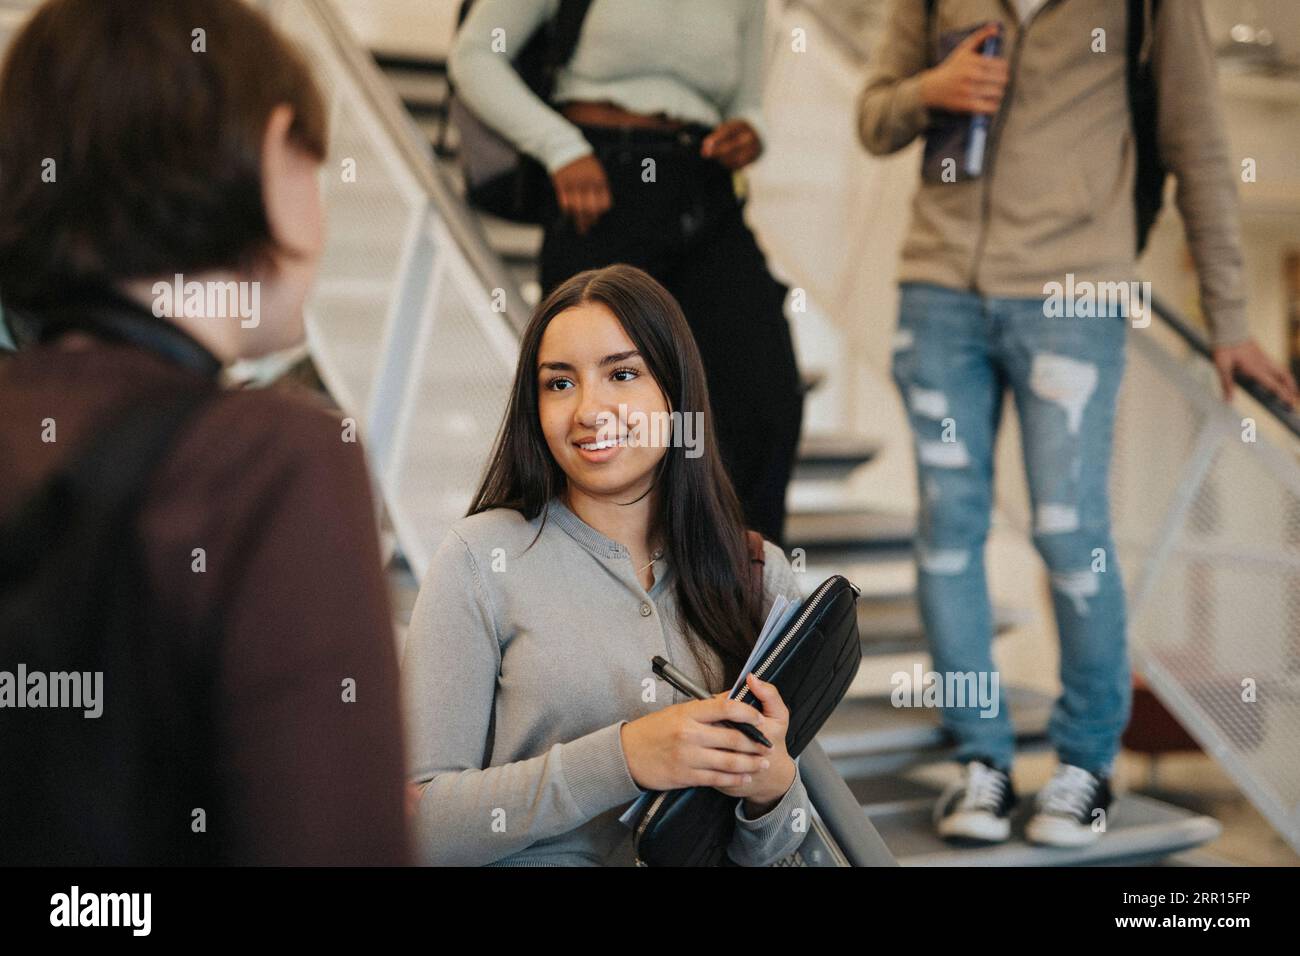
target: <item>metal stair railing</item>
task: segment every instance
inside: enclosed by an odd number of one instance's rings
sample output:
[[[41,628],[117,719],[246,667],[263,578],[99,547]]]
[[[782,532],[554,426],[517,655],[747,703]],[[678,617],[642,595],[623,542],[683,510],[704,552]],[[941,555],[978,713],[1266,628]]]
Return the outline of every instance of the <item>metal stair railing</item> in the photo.
[[[1237,407],[1252,404],[1246,397],[1229,406],[1219,400],[1207,342],[1180,316],[1157,299],[1153,311],[1191,350],[1190,362],[1179,362],[1151,336],[1131,332],[1130,365],[1121,394],[1112,481],[1116,537],[1122,563],[1133,569],[1130,638],[1134,666],[1177,719],[1226,772],[1292,847],[1300,851],[1300,762],[1295,742],[1300,734],[1300,419],[1268,392],[1238,376],[1237,383],[1256,405],[1244,416]],[[1184,402],[1184,411],[1151,416],[1152,397],[1159,395]],[[1153,480],[1149,451],[1158,447],[1158,477]]]
[[[312,0],[264,0],[262,7],[308,56],[331,103],[331,142],[323,178],[330,227],[317,288],[307,306],[308,341],[320,375],[337,401],[361,426],[372,468],[401,550],[418,578],[449,525],[464,514],[504,406],[515,360],[517,335],[527,320],[528,310],[509,272],[490,249],[475,216],[460,199],[390,85],[329,3]]]
[[[1167,708],[1291,845],[1300,850],[1300,766],[1294,741],[1300,736],[1300,419],[1263,388],[1238,376],[1241,393],[1230,405],[1218,397],[1211,350],[1202,334],[1157,297],[1151,304],[1160,324],[1129,331],[1126,369],[1117,407],[1111,476],[1112,528],[1128,594],[1129,643],[1132,665]],[[1031,522],[1023,488],[999,482],[999,504],[1026,536]]]
[[[1150,309],[1161,322],[1129,330],[1125,372],[1117,406],[1110,482],[1112,530],[1127,597],[1129,652],[1134,671],[1142,676],[1159,699],[1289,843],[1300,850],[1300,767],[1295,742],[1300,736],[1300,419],[1264,388],[1237,376],[1241,392],[1230,404],[1220,400],[1210,347],[1202,334],[1157,297]],[[1018,475],[998,480],[998,506],[1026,538],[1033,522],[1023,481]]]

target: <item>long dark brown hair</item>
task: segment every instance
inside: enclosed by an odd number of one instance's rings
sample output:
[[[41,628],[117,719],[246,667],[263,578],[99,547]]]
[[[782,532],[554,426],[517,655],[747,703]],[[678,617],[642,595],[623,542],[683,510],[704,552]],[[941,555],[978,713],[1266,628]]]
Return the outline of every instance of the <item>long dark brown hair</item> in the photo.
[[[538,366],[541,339],[552,318],[581,303],[602,303],[616,316],[674,411],[703,414],[698,457],[688,458],[683,442],[673,440],[656,468],[657,508],[651,519],[650,537],[661,539],[675,576],[675,594],[679,620],[693,654],[715,691],[732,685],[753,645],[760,625],[761,595],[750,585],[749,560],[741,507],[716,447],[704,370],[695,341],[676,300],[661,284],[639,268],[618,264],[577,274],[554,289],[536,308],[523,335],[509,404],[482,482],[467,513],[471,515],[500,506],[518,511],[529,521],[544,511],[546,503],[565,489],[567,478],[549,450],[539,421]],[[704,650],[710,648],[723,663],[720,676]]]

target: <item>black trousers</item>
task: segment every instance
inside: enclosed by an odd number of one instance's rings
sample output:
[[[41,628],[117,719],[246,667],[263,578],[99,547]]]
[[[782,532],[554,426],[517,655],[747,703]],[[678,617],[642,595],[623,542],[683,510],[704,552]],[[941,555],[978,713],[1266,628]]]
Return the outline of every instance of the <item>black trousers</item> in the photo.
[[[582,127],[611,183],[612,207],[585,235],[578,235],[571,219],[560,214],[553,201],[541,253],[541,283],[544,294],[578,271],[622,262],[642,268],[665,286],[677,299],[693,332],[706,372],[716,438],[750,527],[784,547],[785,494],[794,464],[802,418],[803,398],[789,326],[782,310],[787,288],[770,274],[763,254],[743,219],[743,205],[736,197],[730,171],[698,154],[706,128],[694,126],[676,132]],[[643,181],[647,159],[653,159],[654,181]]]

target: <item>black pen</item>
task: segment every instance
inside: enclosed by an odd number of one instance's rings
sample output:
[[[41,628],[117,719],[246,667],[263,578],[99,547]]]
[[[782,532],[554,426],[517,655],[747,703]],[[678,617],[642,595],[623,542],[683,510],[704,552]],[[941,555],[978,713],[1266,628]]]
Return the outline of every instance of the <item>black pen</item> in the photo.
[[[698,700],[707,699],[710,695],[703,691],[686,676],[660,655],[651,659],[653,672],[683,693]],[[773,746],[763,733],[753,724],[725,720],[720,723],[739,731],[749,739],[769,748]]]

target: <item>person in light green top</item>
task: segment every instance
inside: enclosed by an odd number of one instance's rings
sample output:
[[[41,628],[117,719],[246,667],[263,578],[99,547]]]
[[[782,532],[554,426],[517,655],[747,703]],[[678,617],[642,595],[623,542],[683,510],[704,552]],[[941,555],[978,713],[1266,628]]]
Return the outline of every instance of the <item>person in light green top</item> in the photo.
[[[761,109],[764,7],[758,0],[593,0],[573,56],[556,74],[553,105],[576,101],[609,102],[637,114],[660,114],[713,128],[725,120],[744,121],[760,141],[765,137]],[[530,92],[509,63],[538,29],[555,18],[560,0],[476,0],[451,52],[447,68],[459,94],[475,112],[521,150],[539,160],[551,174],[594,151],[579,126]]]
[[[577,274],[540,304],[525,332],[508,411],[482,482],[466,517],[453,525],[431,562],[413,612],[403,661],[417,853],[425,863],[447,865],[628,865],[634,861],[632,831],[617,818],[644,791],[711,785],[738,799],[729,857],[741,865],[771,865],[799,848],[810,817],[807,795],[784,741],[789,714],[775,686],[747,675],[761,709],[727,699],[776,595],[800,599],[791,568],[778,547],[766,541],[762,594],[754,585],[739,505],[717,455],[699,354],[673,297],[644,272],[623,265]],[[699,701],[686,699],[651,671],[654,655],[663,656],[715,696]],[[773,744],[765,748],[719,722],[727,719],[755,724]]]

